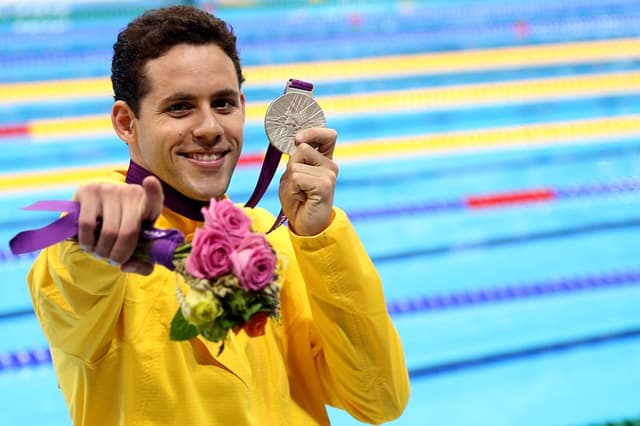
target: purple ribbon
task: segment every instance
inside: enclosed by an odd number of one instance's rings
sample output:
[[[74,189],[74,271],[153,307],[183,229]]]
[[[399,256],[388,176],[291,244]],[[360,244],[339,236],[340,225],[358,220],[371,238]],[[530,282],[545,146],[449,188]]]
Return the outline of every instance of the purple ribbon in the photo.
[[[148,176],[155,176],[160,182],[163,190],[164,198],[164,206],[177,213],[190,219],[202,222],[204,219],[202,212],[202,207],[208,206],[209,202],[200,201],[188,197],[178,191],[159,178],[130,159],[129,165],[125,179],[125,183],[142,185],[143,180]]]
[[[175,270],[174,261],[174,254],[177,248],[184,243],[184,235],[175,229],[161,229],[150,227],[142,228],[139,238],[137,247],[134,256],[139,257],[154,264],[162,265],[171,270]]]
[[[252,194],[249,199],[245,204],[246,207],[254,208],[258,203],[266,191],[275,174],[282,155],[282,152],[269,143],[265,156],[256,186]]]
[[[77,235],[78,230],[79,205],[77,202],[56,200],[57,201],[40,201],[21,209],[32,211],[49,211],[66,212],[68,214],[58,219],[52,223],[38,229],[23,231],[14,236],[9,243],[12,254],[22,254],[35,251],[49,246]]]
[[[256,206],[266,191],[274,176],[283,153],[269,143],[265,156],[256,186],[245,206],[252,208]],[[294,79],[290,79],[291,87],[310,92],[313,90],[313,84],[305,81]],[[281,209],[274,223],[267,233],[269,233],[281,225],[287,220],[282,209]]]
[[[276,171],[282,155],[282,153],[276,148],[273,145],[269,144],[257,183],[253,193],[245,205],[247,207],[254,208],[261,199],[273,178]],[[282,209],[281,209],[271,228],[267,232],[268,234],[281,225],[286,221],[286,217]]]
[[[15,235],[9,242],[11,252],[15,255],[31,252],[42,249],[67,239],[76,237],[78,232],[78,223],[80,207],[79,203],[72,201],[49,200],[37,202],[22,209],[32,211],[53,211],[62,212],[67,214],[46,226],[36,229],[23,231]],[[167,230],[150,227],[143,227],[140,234],[134,257],[165,266],[170,270],[174,270],[173,258],[175,250],[184,242],[184,237],[179,231],[172,229]]]
[[[53,200],[37,202],[22,209],[36,211],[53,211],[62,212],[67,214],[48,225],[38,229],[23,231],[14,236],[10,242],[10,249],[14,255],[27,253],[42,249],[67,239],[76,237],[78,232],[79,204],[73,201]],[[134,257],[138,257],[156,264],[165,265],[169,270],[174,270],[173,257],[175,251],[184,241],[183,235],[178,230],[162,230],[143,225]],[[266,191],[274,176],[280,161],[282,154],[277,148],[269,144],[255,189],[245,205],[251,208],[255,207]],[[206,203],[188,198],[167,184],[161,181],[165,198],[165,206],[193,220],[203,221],[201,209]],[[141,184],[143,179],[152,174],[131,160],[127,173],[126,182],[130,184]],[[299,80],[291,79],[291,87],[308,91],[314,89],[312,84]],[[269,232],[273,231],[285,221],[286,217],[281,209],[279,214]]]

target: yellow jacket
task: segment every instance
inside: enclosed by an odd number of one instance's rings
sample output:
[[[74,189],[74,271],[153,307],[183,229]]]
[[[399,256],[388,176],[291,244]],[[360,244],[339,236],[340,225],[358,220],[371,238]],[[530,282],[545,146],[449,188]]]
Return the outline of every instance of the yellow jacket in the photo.
[[[55,370],[74,425],[225,425],[292,426],[329,424],[325,403],[344,409],[363,422],[379,423],[399,417],[409,398],[409,382],[400,341],[387,313],[379,277],[343,211],[335,209],[333,222],[323,233],[312,237],[299,237],[282,227],[267,236],[279,254],[288,257],[288,266],[281,293],[281,322],[269,322],[264,336],[249,339],[244,332],[232,336],[218,357],[218,346],[201,338],[181,342],[169,341],[169,326],[177,307],[175,291],[177,274],[158,265],[150,276],[122,273],[118,268],[85,253],[76,243],[62,242],[42,251],[27,277],[34,308],[50,346]],[[189,240],[199,223],[165,209],[156,227],[179,229]],[[271,225],[274,217],[262,209],[246,209],[256,229],[264,231]]]

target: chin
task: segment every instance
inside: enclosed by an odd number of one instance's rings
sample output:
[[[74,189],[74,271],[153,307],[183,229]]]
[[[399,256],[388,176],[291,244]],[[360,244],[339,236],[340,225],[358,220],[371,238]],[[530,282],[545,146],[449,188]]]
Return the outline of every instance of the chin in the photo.
[[[210,177],[206,179],[183,180],[179,188],[175,188],[188,197],[193,199],[207,202],[214,198],[219,199],[225,194],[228,187],[228,182],[225,186],[219,179],[213,179]]]

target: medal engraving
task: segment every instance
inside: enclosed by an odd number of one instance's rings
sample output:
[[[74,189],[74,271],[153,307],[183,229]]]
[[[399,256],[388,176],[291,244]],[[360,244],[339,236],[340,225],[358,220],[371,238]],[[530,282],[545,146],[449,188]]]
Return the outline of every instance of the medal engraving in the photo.
[[[310,96],[301,93],[291,92],[283,95],[278,98],[269,105],[265,117],[265,130],[270,143],[279,150],[284,153],[290,153],[295,147],[294,139],[297,132],[303,129],[314,127],[326,127],[326,120],[323,111],[315,100]]]

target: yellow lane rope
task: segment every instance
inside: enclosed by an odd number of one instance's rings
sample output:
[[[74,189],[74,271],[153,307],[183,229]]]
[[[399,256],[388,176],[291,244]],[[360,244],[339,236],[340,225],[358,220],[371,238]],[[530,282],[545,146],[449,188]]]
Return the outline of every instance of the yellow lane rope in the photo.
[[[594,74],[582,76],[563,77],[441,87],[433,88],[381,92],[341,96],[323,97],[317,98],[327,117],[352,114],[387,113],[461,107],[471,107],[480,105],[535,101],[603,95],[640,93],[640,71],[633,72]],[[34,120],[28,124],[28,132],[31,136],[43,138],[85,134],[106,133],[113,131],[109,115],[104,115]],[[246,118],[248,122],[262,121],[269,103],[248,103],[246,110]]]
[[[257,85],[280,84],[290,76],[314,82],[344,80],[356,80],[373,77],[388,78],[411,75],[435,74],[477,70],[483,70],[550,65],[587,63],[617,60],[630,60],[640,57],[640,38],[631,38],[586,42],[547,44],[532,46],[506,47],[408,55],[385,56],[378,58],[354,59],[339,61],[329,61],[310,63],[292,63],[249,68],[246,73],[248,83]]]
[[[614,139],[640,135],[640,114],[616,117],[505,127],[466,131],[449,132],[423,135],[375,139],[339,144],[336,149],[336,161],[367,160],[399,156],[429,155],[445,152],[504,147],[515,147],[583,142],[598,139]],[[115,166],[107,165],[93,168],[71,168],[32,172],[16,173],[0,175],[0,192],[12,192],[28,190],[39,190],[49,187],[74,186],[85,181],[105,176]]]
[[[498,69],[547,65],[572,64],[618,60],[631,60],[640,58],[640,38],[629,38],[608,40],[483,49],[406,55],[401,55],[333,61],[322,61],[262,66],[248,66],[244,69],[247,87],[269,85],[281,86],[286,79],[293,77],[314,82],[354,80],[377,77],[381,78],[477,70]],[[40,82],[0,84],[0,104],[7,103],[87,97],[98,98],[103,97],[110,98],[112,94],[109,77],[62,80]]]

